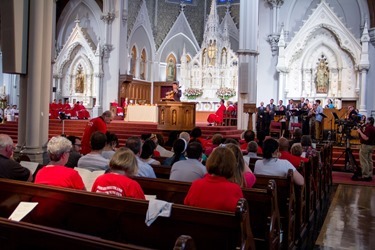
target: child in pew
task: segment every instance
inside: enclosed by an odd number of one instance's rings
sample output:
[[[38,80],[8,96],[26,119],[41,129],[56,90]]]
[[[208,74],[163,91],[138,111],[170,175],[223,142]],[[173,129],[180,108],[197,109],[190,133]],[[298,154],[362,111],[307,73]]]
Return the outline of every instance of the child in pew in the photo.
[[[98,177],[95,181],[92,188],[91,192],[110,194],[110,195],[121,196],[138,199],[145,199],[144,193],[142,189],[138,183],[130,178],[136,174],[138,170],[137,160],[134,154],[130,149],[126,148],[119,148],[116,152],[111,159],[109,165],[111,171],[107,173]]]
[[[207,161],[206,166],[208,173],[204,177],[193,182],[184,201],[185,205],[218,210],[222,210],[231,212],[235,212],[237,203],[240,198],[243,198],[243,194],[241,188],[238,184],[231,181],[233,178],[236,167],[236,159],[234,153],[228,147],[217,147],[211,154]]]
[[[243,188],[250,188],[254,185],[256,181],[256,177],[255,176],[250,169],[247,163],[244,162],[244,160],[242,152],[239,146],[235,144],[231,143],[227,143],[229,144],[223,144],[227,147],[232,150],[236,158],[237,168],[235,169],[233,182],[234,182],[238,184]]]
[[[263,160],[258,160],[255,165],[254,173],[260,175],[265,175],[278,176],[285,177],[289,169],[293,169],[293,178],[294,182],[298,185],[304,185],[304,178],[289,161],[277,158],[279,157],[279,144],[274,138],[269,138],[264,141],[263,146]]]
[[[73,189],[84,190],[85,188],[83,181],[81,177],[76,170],[70,168],[65,166],[68,160],[70,151],[72,147],[72,143],[66,138],[61,136],[51,138],[47,145],[47,150],[50,160],[48,164],[39,170],[35,178],[35,183],[61,187],[71,188]]]
[[[101,153],[101,155],[105,158],[110,160],[115,153],[116,149],[119,145],[119,141],[117,135],[108,131],[107,130],[106,135],[107,141]]]

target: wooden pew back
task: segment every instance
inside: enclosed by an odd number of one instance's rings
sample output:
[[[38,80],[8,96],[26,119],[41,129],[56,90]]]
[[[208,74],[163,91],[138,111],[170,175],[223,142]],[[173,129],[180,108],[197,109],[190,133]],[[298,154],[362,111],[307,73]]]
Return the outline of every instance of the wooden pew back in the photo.
[[[275,180],[277,187],[277,195],[279,207],[281,226],[283,231],[282,242],[283,248],[291,248],[294,246],[295,234],[296,207],[295,196],[295,192],[293,178],[293,171],[290,169],[288,172],[287,177],[272,176],[262,175],[256,175],[257,180],[254,186],[256,188],[263,188],[267,187],[269,180]]]
[[[2,218],[0,218],[0,241],[1,249],[5,250],[18,249],[66,249],[68,246],[72,249],[91,249],[104,250],[109,249],[138,250],[146,250],[147,248],[126,244],[101,239],[97,237],[72,232],[49,227],[32,224],[24,222],[17,222]]]
[[[255,188],[249,189],[243,189],[244,198],[248,201],[249,207],[251,229],[254,235],[255,244],[257,249],[278,249],[280,242],[280,218],[278,209],[276,183],[271,180],[266,189],[259,189]],[[141,186],[145,194],[156,195],[158,200],[159,199],[179,204],[183,204],[184,200],[191,185],[189,182],[182,182],[163,179],[153,179],[141,177],[134,177],[133,179],[137,181]]]
[[[90,235],[113,241],[160,249],[173,249],[176,239],[181,235],[191,235],[198,249],[234,249],[239,248],[254,249],[254,245],[250,227],[248,209],[246,200],[240,200],[235,213],[203,209],[173,204],[170,218],[160,217],[149,227],[144,223],[148,206],[148,201],[139,200],[67,189],[9,180],[0,180],[0,217],[8,217],[18,204],[22,201],[40,202],[24,219],[25,222],[57,228]]]

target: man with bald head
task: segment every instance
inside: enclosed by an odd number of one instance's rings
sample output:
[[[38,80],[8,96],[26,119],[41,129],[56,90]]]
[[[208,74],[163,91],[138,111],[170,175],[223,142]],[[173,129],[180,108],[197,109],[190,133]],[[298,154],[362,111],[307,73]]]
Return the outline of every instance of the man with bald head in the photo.
[[[13,141],[10,136],[9,136],[5,134],[0,134],[0,178],[4,178],[9,179],[25,181],[32,181],[32,176],[29,170],[28,169],[23,167],[17,162],[12,159],[14,147],[13,145]]]
[[[107,131],[107,124],[110,124],[113,119],[113,115],[111,111],[105,111],[101,116],[91,119],[87,124],[84,131],[81,142],[81,153],[84,155],[90,153],[91,151],[90,139],[92,134],[97,131],[102,132],[104,135]]]
[[[293,155],[288,151],[289,147],[289,143],[288,139],[282,137],[278,140],[279,144],[279,149],[280,155],[279,159],[284,159],[289,161],[295,168],[299,168],[302,160],[302,162],[306,162],[310,161],[306,158],[305,158],[298,156]]]

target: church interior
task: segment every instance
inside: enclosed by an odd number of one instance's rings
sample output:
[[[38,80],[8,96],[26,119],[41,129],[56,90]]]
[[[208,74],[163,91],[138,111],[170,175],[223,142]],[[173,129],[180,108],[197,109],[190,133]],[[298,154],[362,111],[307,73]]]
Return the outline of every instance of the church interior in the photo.
[[[110,110],[114,119],[107,129],[118,135],[120,147],[130,136],[160,133],[166,142],[172,131],[190,131],[197,126],[202,128],[202,136],[211,140],[216,133],[241,141],[244,130],[254,130],[258,139],[262,134],[293,139],[295,128],[304,128],[300,118],[293,123],[285,112],[294,101],[296,108],[308,99],[310,110],[316,102],[321,103],[323,118],[319,137],[313,126],[310,131],[319,154],[320,165],[312,160],[302,168],[306,183],[301,188],[289,183],[288,177],[272,180],[261,177],[254,188],[243,189],[245,203],[239,203],[235,214],[189,209],[182,205],[190,184],[169,181],[170,168],[154,168],[157,178],[155,183],[141,177],[136,178],[145,192],[156,192],[159,199],[176,203],[176,213],[167,219],[159,217],[154,227],[143,227],[148,202],[125,199],[126,209],[119,207],[120,198],[93,195],[24,183],[0,180],[0,188],[9,194],[0,194],[0,229],[8,234],[3,243],[10,249],[14,246],[24,246],[12,234],[28,235],[30,246],[39,246],[38,237],[43,236],[50,239],[46,246],[55,247],[57,243],[87,248],[120,249],[230,249],[234,246],[244,249],[373,249],[375,245],[374,215],[371,211],[374,200],[375,181],[357,182],[351,180],[353,161],[360,163],[361,136],[354,129],[361,118],[375,117],[375,83],[375,2],[371,0],[91,0],[64,0],[48,1],[9,0],[0,2],[0,132],[13,138],[16,157],[24,156],[42,165],[48,162],[47,144],[51,137],[63,134],[81,137],[88,121]],[[90,210],[87,215],[80,213],[65,222],[37,218],[39,209],[26,216],[25,224],[18,225],[4,219],[20,201],[49,200],[71,211],[80,207]],[[219,110],[222,99],[228,107],[235,104],[235,113],[226,113],[217,121],[207,122],[207,118]],[[273,128],[260,114],[265,109],[276,106],[275,120],[280,127]],[[104,229],[85,227],[96,213],[108,214],[97,222]],[[353,108],[359,120],[347,134],[344,130]],[[143,225],[116,231],[113,227],[125,227],[126,223],[138,224],[143,220]],[[209,231],[216,227],[204,242],[203,231]],[[68,212],[54,213],[50,216],[68,216]],[[179,94],[178,101],[173,96],[174,90]],[[193,236],[179,237],[181,232]]]

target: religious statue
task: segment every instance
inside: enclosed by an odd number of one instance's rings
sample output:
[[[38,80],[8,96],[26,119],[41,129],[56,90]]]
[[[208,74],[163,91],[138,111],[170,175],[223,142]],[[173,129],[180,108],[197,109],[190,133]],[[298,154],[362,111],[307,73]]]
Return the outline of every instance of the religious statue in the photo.
[[[85,78],[83,70],[81,65],[79,65],[77,71],[76,77],[75,81],[76,79],[75,92],[78,93],[83,93],[84,87]]]
[[[316,87],[317,93],[326,93],[328,92],[329,78],[329,70],[324,59],[322,58],[319,63],[318,67],[317,68],[316,79],[315,84],[316,82]]]
[[[211,66],[215,66],[216,56],[217,49],[216,46],[216,41],[212,42],[211,40],[210,42],[210,46],[209,44],[208,51],[209,65]]]
[[[146,56],[144,51],[143,51],[141,56],[140,67],[140,79],[145,80],[145,76],[146,60]]]
[[[172,58],[170,58],[167,66],[167,81],[175,81],[175,65]]]

